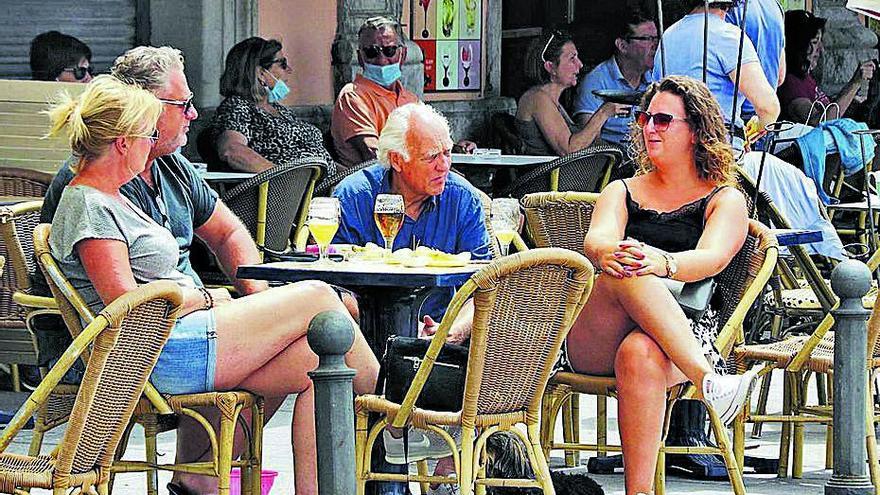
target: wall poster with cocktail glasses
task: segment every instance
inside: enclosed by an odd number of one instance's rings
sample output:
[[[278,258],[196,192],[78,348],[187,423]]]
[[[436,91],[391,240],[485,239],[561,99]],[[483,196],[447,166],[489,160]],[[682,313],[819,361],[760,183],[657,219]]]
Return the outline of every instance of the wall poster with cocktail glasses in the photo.
[[[429,95],[433,93],[481,93],[483,86],[483,52],[485,0],[410,0],[410,36],[421,48],[424,54],[425,85],[424,92]]]

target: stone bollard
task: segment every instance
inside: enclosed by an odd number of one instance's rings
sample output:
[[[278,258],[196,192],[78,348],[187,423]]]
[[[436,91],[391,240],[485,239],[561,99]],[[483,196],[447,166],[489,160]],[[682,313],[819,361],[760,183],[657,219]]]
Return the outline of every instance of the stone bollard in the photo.
[[[322,495],[350,495],[356,492],[355,471],[355,442],[352,380],[356,373],[346,365],[344,358],[354,342],[354,331],[350,318],[338,311],[325,311],[315,316],[309,325],[307,339],[310,347],[319,357],[319,366],[308,374],[314,383],[316,440],[318,471],[318,492]]]
[[[861,299],[871,286],[871,272],[863,262],[852,260],[847,260],[837,265],[832,274],[832,288],[841,300],[839,308],[832,312],[835,318],[833,426],[833,474],[825,486],[825,495],[869,495],[875,492],[866,471],[866,404],[868,380],[867,365],[867,320],[870,312],[864,308]]]

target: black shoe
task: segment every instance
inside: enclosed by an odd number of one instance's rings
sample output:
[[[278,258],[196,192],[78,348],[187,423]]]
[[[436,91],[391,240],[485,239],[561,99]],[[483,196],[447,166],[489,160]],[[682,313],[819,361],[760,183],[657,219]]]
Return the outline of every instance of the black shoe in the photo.
[[[170,495],[198,495],[198,494],[186,487],[178,483],[170,482],[167,485],[167,489]]]

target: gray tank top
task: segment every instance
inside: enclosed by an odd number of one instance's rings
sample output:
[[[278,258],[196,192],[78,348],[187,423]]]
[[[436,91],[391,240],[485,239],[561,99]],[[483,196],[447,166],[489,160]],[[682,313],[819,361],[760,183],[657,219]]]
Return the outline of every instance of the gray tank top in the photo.
[[[523,145],[524,153],[528,155],[535,155],[554,156],[558,154],[547,141],[537,123],[534,119],[526,121],[515,118],[516,127]],[[556,103],[557,109],[568,126],[571,133],[573,134],[580,131],[580,127],[573,121],[562,106]]]

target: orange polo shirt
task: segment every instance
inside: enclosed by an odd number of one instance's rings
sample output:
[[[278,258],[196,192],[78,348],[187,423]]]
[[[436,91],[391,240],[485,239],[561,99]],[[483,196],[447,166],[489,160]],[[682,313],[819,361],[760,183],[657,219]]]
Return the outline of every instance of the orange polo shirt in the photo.
[[[361,161],[359,155],[348,140],[356,136],[367,136],[378,137],[390,113],[398,107],[410,103],[418,102],[417,96],[403,87],[400,81],[395,82],[390,90],[358,74],[353,82],[343,86],[332,112],[331,129],[335,149],[340,162],[348,167]]]

